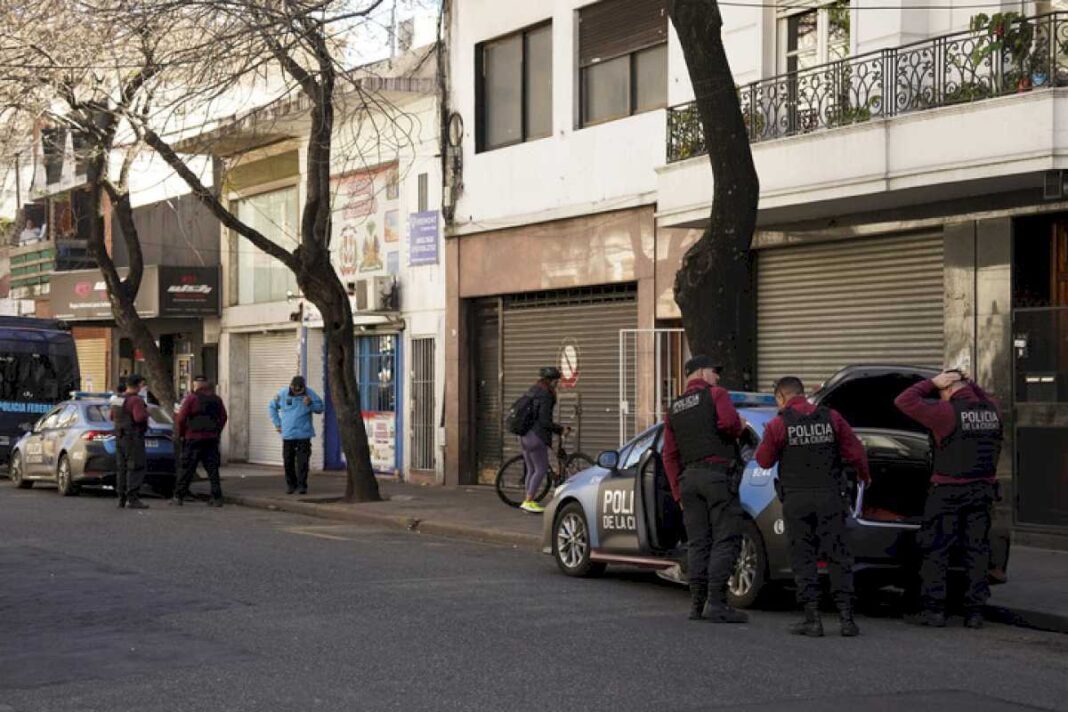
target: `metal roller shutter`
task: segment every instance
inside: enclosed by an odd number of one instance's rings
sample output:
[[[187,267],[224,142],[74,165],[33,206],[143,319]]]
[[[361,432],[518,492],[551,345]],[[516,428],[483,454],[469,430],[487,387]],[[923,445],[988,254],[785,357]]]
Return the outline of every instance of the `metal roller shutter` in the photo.
[[[108,388],[107,379],[107,355],[108,347],[105,329],[93,328],[76,328],[71,331],[75,341],[81,379],[81,389],[88,391],[104,391]]]
[[[472,317],[476,342],[472,351],[475,359],[476,449],[476,464],[479,482],[492,483],[497,470],[501,464],[501,443],[503,428],[499,370],[500,354],[499,323],[499,299],[477,302]]]
[[[795,374],[813,388],[845,365],[857,363],[895,363],[936,366],[943,361],[944,327],[943,237],[938,233],[872,238],[766,250],[759,253],[758,304],[758,374],[760,388],[769,390],[776,378]]]
[[[594,457],[601,450],[618,448],[619,444],[619,333],[621,329],[636,327],[638,318],[636,292],[632,284],[610,287],[520,296],[505,298],[503,320],[504,371],[502,400],[505,410],[536,380],[539,368],[549,365],[559,365],[561,350],[566,343],[574,344],[578,354],[578,380],[573,388],[560,388],[556,418],[560,422],[572,425],[576,432],[569,445]],[[503,439],[504,457],[508,457],[519,452],[517,438],[506,434]]]
[[[268,412],[269,401],[297,372],[297,342],[293,332],[257,334],[249,336],[249,448],[248,461],[253,463],[278,465],[282,464],[282,440],[270,422]]]

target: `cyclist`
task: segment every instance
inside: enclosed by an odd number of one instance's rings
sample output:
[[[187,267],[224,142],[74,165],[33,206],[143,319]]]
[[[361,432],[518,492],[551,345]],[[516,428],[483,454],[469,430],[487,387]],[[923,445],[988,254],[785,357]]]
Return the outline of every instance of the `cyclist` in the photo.
[[[520,508],[528,513],[539,514],[544,513],[544,507],[534,500],[549,468],[549,457],[553,434],[563,434],[570,431],[570,427],[565,427],[553,421],[553,411],[557,401],[556,393],[562,373],[556,367],[542,367],[539,372],[539,379],[528,391],[533,412],[532,427],[519,438],[527,474],[525,499]]]

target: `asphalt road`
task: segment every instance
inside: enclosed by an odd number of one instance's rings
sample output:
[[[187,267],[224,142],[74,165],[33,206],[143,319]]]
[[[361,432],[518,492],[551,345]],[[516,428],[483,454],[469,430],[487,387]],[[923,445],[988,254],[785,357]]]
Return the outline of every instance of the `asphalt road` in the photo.
[[[909,627],[896,618],[860,617],[861,638],[801,639],[783,633],[795,614],[784,611],[756,612],[750,625],[725,627],[685,621],[688,595],[683,590],[636,572],[610,573],[604,580],[571,580],[557,573],[550,559],[527,552],[233,507],[216,510],[197,504],[173,510],[157,500],[147,512],[117,511],[112,498],[90,495],[63,499],[50,490],[16,491],[0,480],[0,712],[376,710],[740,710],[969,710],[1068,709],[1068,637],[993,625],[978,633],[957,626],[939,631]]]

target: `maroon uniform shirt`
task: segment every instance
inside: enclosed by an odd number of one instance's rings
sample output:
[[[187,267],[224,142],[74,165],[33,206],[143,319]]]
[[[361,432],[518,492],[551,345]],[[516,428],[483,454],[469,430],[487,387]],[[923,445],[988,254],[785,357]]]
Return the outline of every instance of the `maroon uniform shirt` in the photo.
[[[228,414],[221,400],[218,401],[219,411],[219,417],[218,422],[219,428],[218,432],[199,431],[188,426],[188,420],[199,412],[199,401],[196,396],[196,392],[202,395],[214,395],[213,389],[209,386],[204,386],[191,393],[186,395],[175,418],[175,425],[178,438],[191,440],[210,439],[219,439],[220,434],[228,419]]]
[[[687,384],[685,392],[690,393],[704,388],[709,391],[716,409],[717,419],[717,429],[728,437],[736,439],[741,436],[743,429],[741,419],[731,399],[728,391],[718,386],[713,386],[703,379],[694,377]],[[663,461],[673,497],[677,503],[681,498],[679,478],[683,468],[677,443],[667,414],[665,414]],[[713,456],[705,459],[706,462],[717,464],[731,464],[722,458]]]
[[[846,420],[836,411],[829,409],[836,441],[843,463],[853,467],[861,481],[869,484],[871,480],[866,452],[863,445]],[[765,427],[763,436],[754,458],[760,467],[767,469],[775,465],[780,459],[787,442],[786,426],[780,414],[770,421]],[[810,403],[803,395],[793,396],[784,409],[791,409],[803,415],[809,415],[817,410],[817,406]]]

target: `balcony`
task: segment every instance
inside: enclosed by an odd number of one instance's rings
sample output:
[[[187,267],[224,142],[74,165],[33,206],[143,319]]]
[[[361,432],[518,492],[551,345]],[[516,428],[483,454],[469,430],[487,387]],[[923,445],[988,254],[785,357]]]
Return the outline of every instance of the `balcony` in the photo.
[[[1041,16],[1020,19],[1000,28],[956,33],[862,55],[755,82],[739,87],[739,100],[751,143],[822,131],[945,107],[978,102],[1012,94],[1035,92],[1068,85],[1068,13],[1053,13]],[[673,163],[708,153],[694,102],[668,109],[667,163]]]

